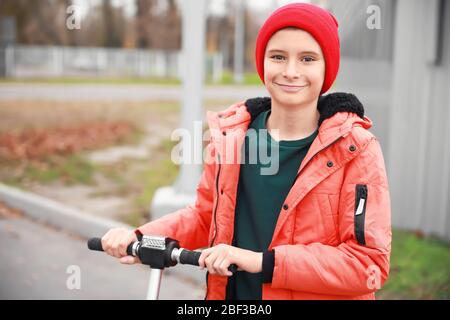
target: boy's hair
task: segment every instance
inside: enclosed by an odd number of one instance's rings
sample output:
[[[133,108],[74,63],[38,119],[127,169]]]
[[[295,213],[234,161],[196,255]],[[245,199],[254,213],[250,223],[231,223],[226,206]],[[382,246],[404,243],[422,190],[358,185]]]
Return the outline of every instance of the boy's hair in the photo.
[[[303,3],[296,3],[287,5],[281,7],[272,13],[260,29],[256,42],[255,55],[256,68],[261,79],[264,84],[264,57],[267,44],[273,34],[281,29],[290,28],[298,28],[308,32],[319,44],[322,50],[325,62],[325,73],[324,82],[321,90],[321,94],[325,93],[332,85],[338,73],[340,58],[340,43],[338,33],[338,23],[335,17],[329,12],[315,5]]]

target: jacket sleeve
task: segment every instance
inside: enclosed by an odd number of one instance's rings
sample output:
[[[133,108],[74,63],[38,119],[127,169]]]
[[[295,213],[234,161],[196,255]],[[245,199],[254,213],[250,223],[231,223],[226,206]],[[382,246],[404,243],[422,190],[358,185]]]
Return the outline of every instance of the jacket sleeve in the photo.
[[[147,223],[139,227],[137,231],[143,234],[161,235],[175,239],[180,242],[180,246],[192,250],[208,246],[208,238],[211,220],[214,194],[214,181],[215,165],[211,159],[214,159],[214,149],[211,142],[207,147],[207,157],[208,161],[205,162],[204,167],[200,181],[197,186],[196,191],[196,199],[195,203],[174,212],[166,215],[158,219]]]
[[[339,232],[341,243],[337,246],[332,246],[319,243],[313,243],[305,245],[286,245],[275,247],[275,263],[272,281],[272,287],[322,294],[335,295],[362,295],[371,293],[381,288],[388,276],[391,245],[391,218],[390,199],[388,183],[382,151],[377,139],[374,136],[365,149],[360,154],[347,164],[345,178],[340,192],[339,209]],[[361,185],[366,186],[366,202],[363,228],[355,231],[356,212],[361,212],[364,206],[358,209],[355,199],[358,200],[358,189]]]

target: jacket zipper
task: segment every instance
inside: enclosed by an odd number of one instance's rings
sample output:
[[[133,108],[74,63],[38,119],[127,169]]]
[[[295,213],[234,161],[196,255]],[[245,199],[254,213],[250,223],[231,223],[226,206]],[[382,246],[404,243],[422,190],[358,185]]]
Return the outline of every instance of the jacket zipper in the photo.
[[[219,178],[221,169],[220,160],[220,154],[217,154],[218,158],[218,171],[216,177],[216,201],[213,214],[214,223],[214,227],[213,231],[214,233],[213,238],[209,246],[211,248],[215,240],[217,234],[216,217],[216,213],[218,205],[219,197],[219,187],[218,189],[219,183]],[[208,299],[207,298],[208,292],[208,276],[209,272],[207,270],[206,275],[206,292],[204,300]]]
[[[355,212],[355,236],[359,244],[364,245],[366,244],[365,241],[364,227],[365,223],[365,216],[368,194],[367,185],[357,184],[356,187]]]
[[[218,205],[219,199],[219,178],[221,169],[220,162],[220,156],[218,153],[218,163],[219,167],[218,168],[218,172],[216,176],[216,196],[217,194],[216,202],[213,214],[214,222],[214,227],[213,231],[214,233],[213,238],[210,244],[210,248],[212,246],[215,240],[217,234],[216,225],[216,213]]]

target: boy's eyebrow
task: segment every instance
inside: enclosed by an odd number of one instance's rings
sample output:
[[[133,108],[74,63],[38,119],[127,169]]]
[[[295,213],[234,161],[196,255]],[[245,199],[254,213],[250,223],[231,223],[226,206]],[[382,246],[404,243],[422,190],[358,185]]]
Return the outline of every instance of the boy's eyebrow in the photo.
[[[319,56],[318,55],[320,54],[314,51],[303,51],[299,53],[304,54],[310,54]],[[268,53],[272,53],[277,52],[287,53],[286,51],[279,49],[272,49],[268,51]]]

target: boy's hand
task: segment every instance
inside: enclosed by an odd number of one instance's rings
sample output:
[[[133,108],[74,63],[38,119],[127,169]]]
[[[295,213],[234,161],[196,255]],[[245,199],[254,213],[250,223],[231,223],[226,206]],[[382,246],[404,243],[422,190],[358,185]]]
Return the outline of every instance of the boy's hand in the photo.
[[[203,250],[199,259],[199,265],[202,270],[206,266],[209,272],[209,273],[224,276],[231,276],[232,274],[227,268],[232,264],[236,264],[239,269],[252,273],[257,273],[262,271],[262,253],[243,249],[224,244],[220,244],[210,248]]]
[[[113,228],[108,231],[101,239],[103,250],[109,255],[119,258],[119,261],[124,264],[129,264],[140,263],[139,258],[128,255],[126,251],[129,244],[135,241],[138,241],[136,236],[134,232],[124,228]]]

